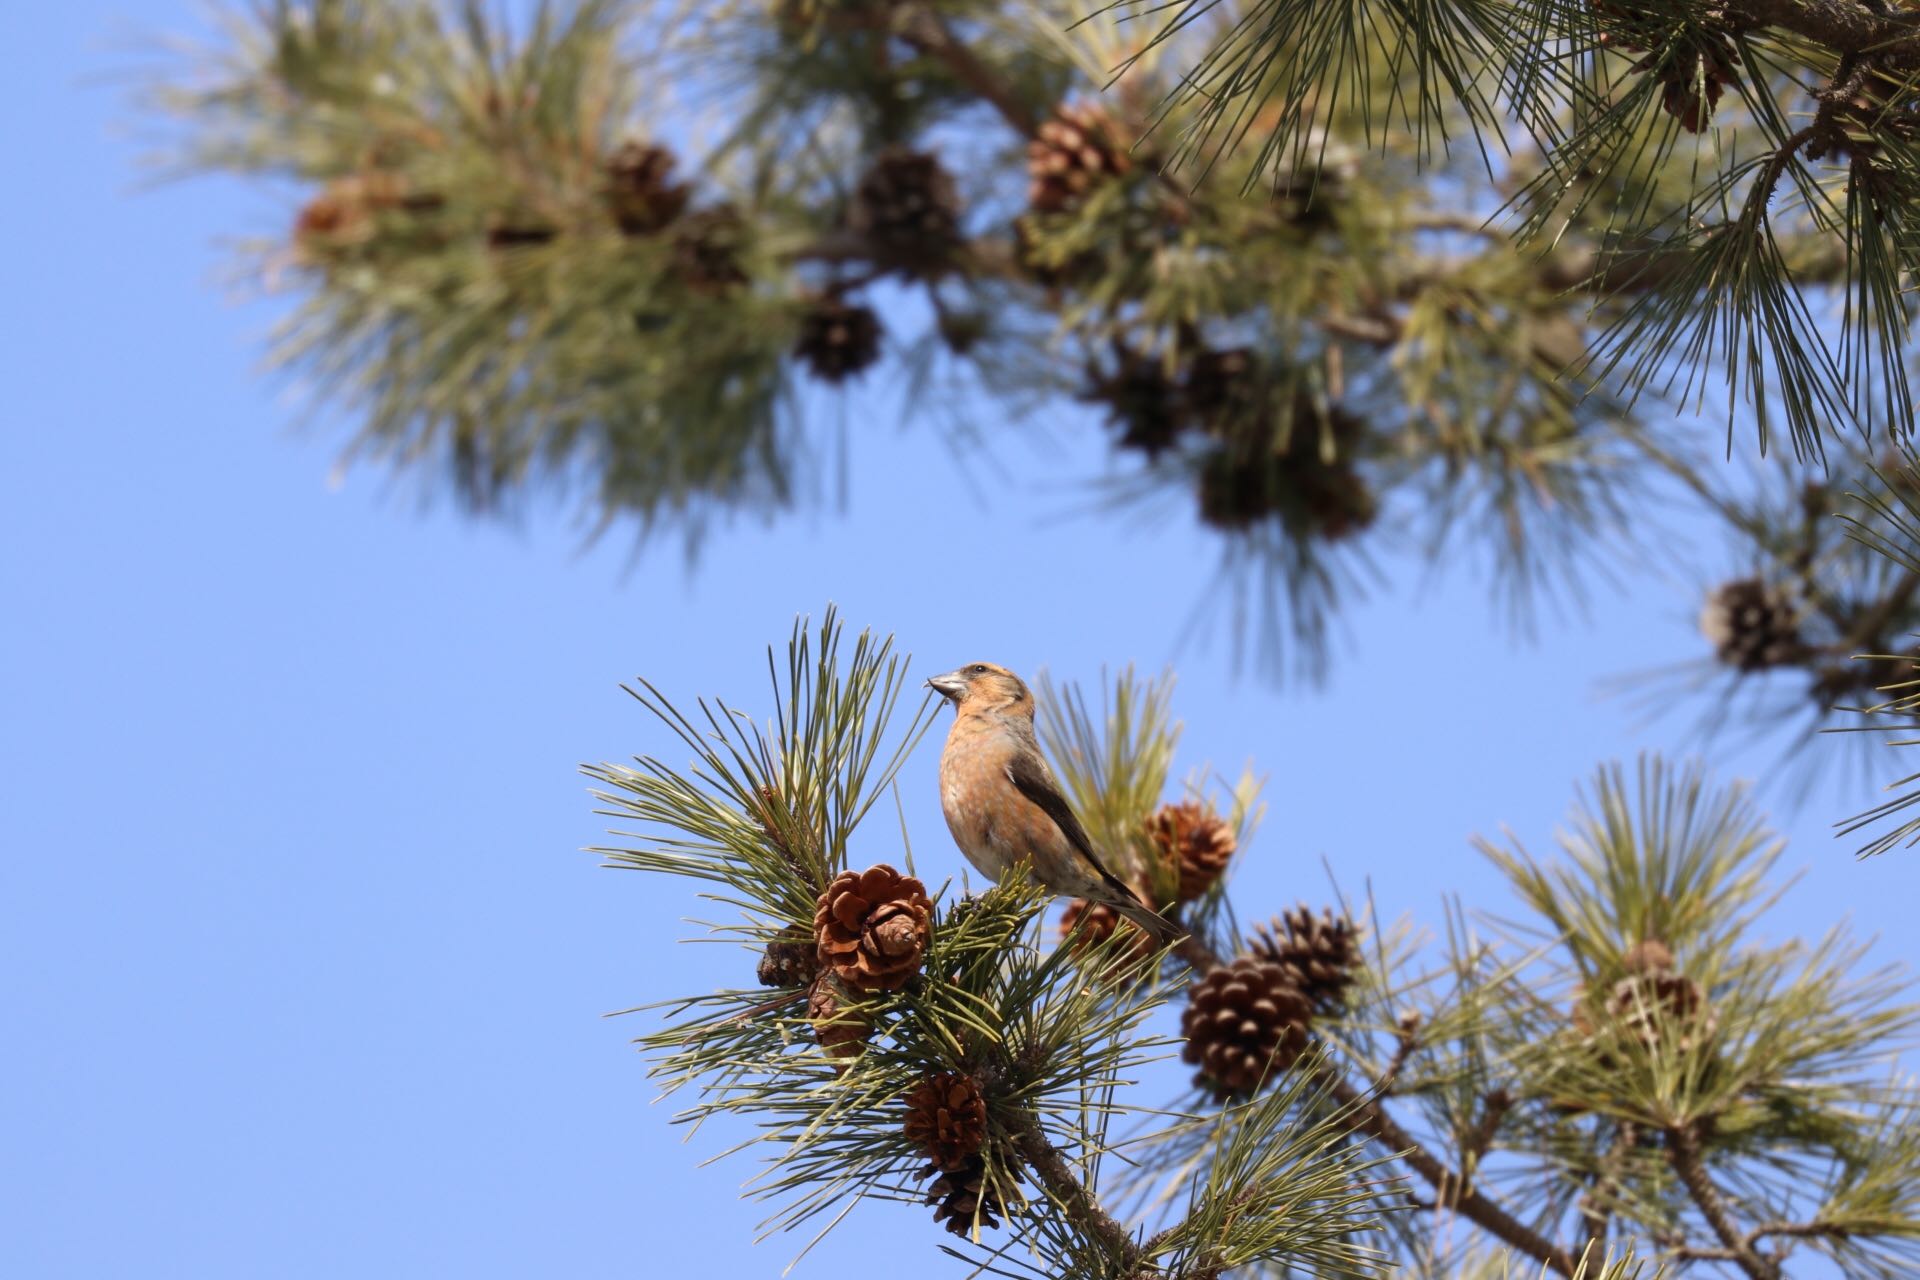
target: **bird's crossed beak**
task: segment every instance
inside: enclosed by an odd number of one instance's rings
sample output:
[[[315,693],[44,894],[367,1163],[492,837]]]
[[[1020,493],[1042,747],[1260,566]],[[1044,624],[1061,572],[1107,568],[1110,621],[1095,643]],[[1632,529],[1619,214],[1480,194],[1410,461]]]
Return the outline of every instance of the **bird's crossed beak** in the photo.
[[[963,697],[967,688],[967,680],[961,671],[955,671],[935,676],[926,681],[924,685],[933,689],[944,697],[956,703]]]

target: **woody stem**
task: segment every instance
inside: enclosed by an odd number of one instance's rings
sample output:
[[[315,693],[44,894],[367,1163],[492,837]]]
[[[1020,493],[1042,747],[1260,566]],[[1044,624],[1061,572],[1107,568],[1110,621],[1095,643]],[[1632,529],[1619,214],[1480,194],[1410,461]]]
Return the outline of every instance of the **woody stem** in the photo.
[[[1130,1274],[1142,1260],[1142,1251],[1129,1231],[1102,1208],[1063,1155],[1046,1136],[1035,1117],[1025,1117],[1014,1132],[1015,1145],[1050,1200],[1119,1264],[1118,1273]]]

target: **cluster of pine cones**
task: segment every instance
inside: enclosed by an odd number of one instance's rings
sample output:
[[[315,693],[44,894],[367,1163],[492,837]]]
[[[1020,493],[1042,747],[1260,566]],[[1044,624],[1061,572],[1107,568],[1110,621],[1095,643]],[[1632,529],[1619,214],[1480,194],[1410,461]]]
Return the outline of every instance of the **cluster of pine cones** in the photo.
[[[1201,349],[1173,362],[1124,348],[1116,354],[1113,371],[1095,376],[1085,399],[1106,405],[1121,448],[1140,452],[1152,461],[1188,440],[1197,443],[1197,503],[1202,521],[1225,532],[1243,531],[1274,519],[1292,536],[1341,540],[1369,527],[1378,513],[1379,500],[1355,461],[1366,437],[1365,421],[1293,380],[1283,379],[1248,348]]]
[[[1339,1013],[1361,961],[1357,932],[1350,920],[1325,909],[1317,916],[1303,903],[1257,929],[1244,954],[1212,970],[1191,987],[1182,1020],[1183,1060],[1199,1068],[1195,1083],[1222,1098],[1252,1096],[1291,1065],[1308,1046],[1314,1017]]]

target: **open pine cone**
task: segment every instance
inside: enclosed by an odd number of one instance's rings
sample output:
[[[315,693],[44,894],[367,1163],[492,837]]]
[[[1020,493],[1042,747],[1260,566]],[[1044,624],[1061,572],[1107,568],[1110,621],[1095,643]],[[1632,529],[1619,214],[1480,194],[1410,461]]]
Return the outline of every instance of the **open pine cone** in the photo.
[[[1133,944],[1122,953],[1134,960],[1143,960],[1154,954],[1157,948],[1152,938],[1144,931],[1126,922],[1115,908],[1105,903],[1097,903],[1075,897],[1068,904],[1059,923],[1061,940],[1089,950],[1105,943],[1125,925]]]
[[[1146,832],[1165,858],[1178,868],[1178,901],[1187,902],[1204,896],[1225,870],[1237,848],[1234,830],[1227,821],[1196,801],[1162,805],[1145,819]]]
[[[972,1077],[956,1072],[940,1072],[926,1076],[906,1094],[907,1115],[903,1127],[905,1135],[942,1172],[962,1172],[985,1144],[987,1113],[985,1101]]]
[[[1061,104],[1049,119],[1041,123],[1028,147],[1029,205],[1040,213],[1059,213],[1077,206],[1098,184],[1132,170],[1132,163],[1113,115],[1092,102]]]
[[[818,898],[815,919],[815,937],[820,964],[855,991],[899,990],[917,973],[931,934],[931,904],[920,879],[904,876],[884,862],[861,872],[841,872]]]
[[[1344,992],[1351,983],[1361,959],[1355,927],[1345,916],[1336,917],[1329,907],[1316,916],[1304,902],[1266,923],[1257,925],[1248,949],[1255,957],[1275,963],[1287,970],[1296,986],[1320,1012],[1335,1012],[1344,1006]]]
[[[873,1033],[872,1025],[844,1008],[851,1000],[829,974],[819,974],[808,990],[807,1015],[820,1045],[832,1058],[849,1060],[858,1056]],[[848,1064],[844,1061],[836,1066],[836,1071],[844,1071]]]
[[[1182,1034],[1187,1038],[1182,1060],[1201,1067],[1197,1081],[1224,1096],[1251,1096],[1270,1078],[1290,1066],[1306,1048],[1314,1006],[1294,983],[1288,968],[1248,955],[1213,970],[1190,989],[1188,1006],[1182,1017]]]
[[[959,1169],[948,1171],[933,1164],[920,1175],[935,1178],[927,1190],[925,1203],[934,1207],[934,1218],[952,1234],[964,1237],[971,1235],[976,1217],[983,1228],[995,1227],[1006,1210],[988,1180],[984,1157],[976,1154],[965,1161]]]

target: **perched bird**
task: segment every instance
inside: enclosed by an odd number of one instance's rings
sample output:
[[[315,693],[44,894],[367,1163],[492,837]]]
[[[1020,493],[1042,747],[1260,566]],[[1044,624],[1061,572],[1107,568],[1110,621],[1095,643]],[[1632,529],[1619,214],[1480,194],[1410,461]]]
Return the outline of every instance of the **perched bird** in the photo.
[[[1025,684],[1006,668],[991,663],[973,663],[925,682],[955,705],[956,717],[940,761],[942,810],[959,848],[976,868],[996,882],[1021,860],[1029,860],[1035,877],[1055,892],[1109,905],[1164,944],[1186,937],[1185,931],[1147,906],[1102,863],[1039,750],[1034,728],[1035,700]]]

